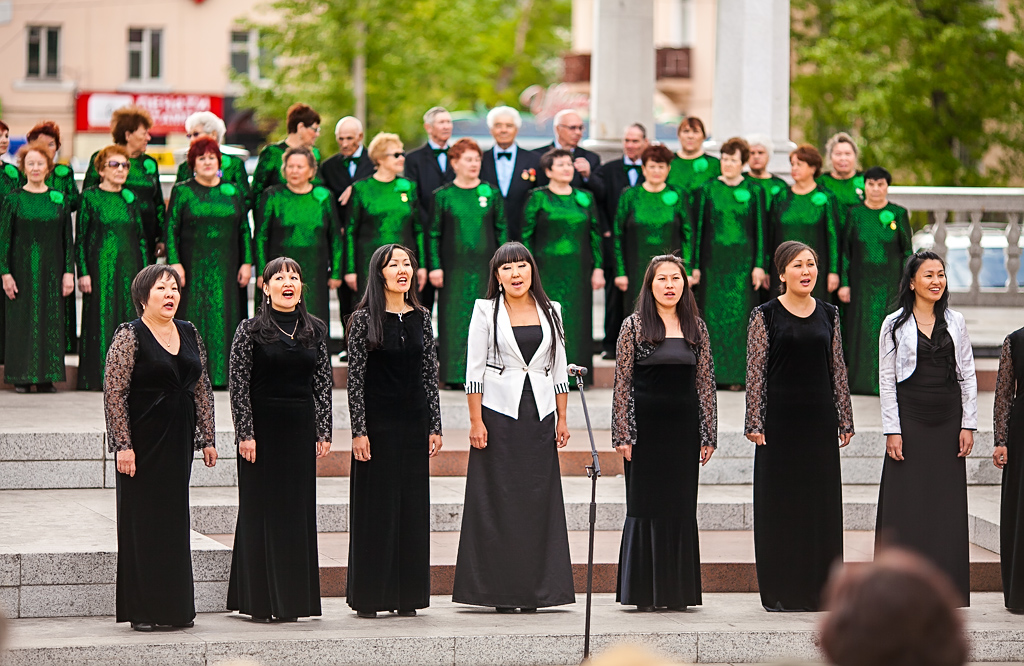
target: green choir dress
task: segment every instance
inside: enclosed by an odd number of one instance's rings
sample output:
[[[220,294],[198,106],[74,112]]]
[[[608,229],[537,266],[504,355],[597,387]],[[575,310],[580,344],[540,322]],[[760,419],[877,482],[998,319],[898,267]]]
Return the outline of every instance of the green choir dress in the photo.
[[[242,195],[247,210],[252,208],[254,203],[252,197],[248,174],[245,167],[245,162],[239,157],[235,155],[221,154],[221,181],[235,186]],[[179,165],[176,177],[176,183],[181,183],[193,178],[193,172],[189,169],[187,160]]]
[[[827,275],[831,272],[839,273],[838,203],[833,195],[819,184],[814,191],[801,195],[796,195],[789,186],[776,198],[770,211],[766,234],[767,257],[773,257],[776,249],[784,241],[793,240],[802,242],[813,248],[818,256],[818,274],[813,296],[821,300],[827,299]],[[779,284],[778,275],[773,272],[771,280],[773,287]]]
[[[134,193],[144,228],[147,252],[147,263],[155,263],[157,243],[164,243],[165,222],[165,205],[158,166],[155,159],[145,154],[130,159],[130,168],[124,187]],[[95,167],[96,152],[89,160],[89,166],[83,182],[83,190],[100,185],[101,179]]]
[[[348,208],[348,221],[346,227],[346,274],[356,274],[358,281],[357,298],[361,298],[369,271],[369,262],[375,249],[385,244],[398,243],[415,251],[420,266],[426,267],[429,262],[425,260],[425,238],[418,206],[418,196],[415,183],[400,176],[389,182],[382,182],[372,177],[353,183]]]
[[[91,293],[83,295],[82,328],[78,381],[78,390],[102,390],[107,350],[119,325],[137,318],[130,291],[132,281],[140,270],[147,265],[147,240],[139,199],[132,190],[125,188],[118,192],[110,192],[95,187],[84,190],[76,223],[75,252],[79,278],[89,276],[91,280]]]
[[[305,194],[294,193],[286,185],[273,187],[264,191],[259,205],[256,210],[254,248],[256,275],[261,276],[266,265],[272,259],[283,256],[292,258],[301,266],[304,285],[302,297],[309,313],[328,323],[330,317],[328,280],[342,278],[342,260],[343,246],[337,209],[331,192],[324,186],[314,186]]]
[[[4,163],[0,167],[0,205],[7,195],[18,189],[20,183],[21,173],[14,164]],[[0,363],[3,363],[5,358],[5,324],[6,297],[0,297]],[[0,247],[0,252],[6,251],[4,247]]]
[[[264,192],[270,187],[287,184],[281,172],[283,164],[283,156],[289,147],[284,140],[280,142],[266,145],[260,152],[253,175],[251,189],[251,201],[254,206],[258,204]],[[319,151],[314,145],[311,149],[318,166],[321,162],[321,156]],[[323,185],[318,172],[311,181],[314,186]]]
[[[705,319],[713,353],[716,383],[724,385],[745,385],[747,363],[746,358],[747,326],[751,312],[759,303],[759,294],[750,281],[753,268],[764,268],[764,189],[752,179],[743,179],[737,186],[731,186],[717,178],[705,183],[697,193],[695,206],[698,217],[693,266],[701,271],[700,285],[696,292],[699,307]]]
[[[63,277],[67,273],[73,274],[73,241],[70,203],[61,192],[51,189],[42,193],[34,193],[21,189],[8,194],[0,204],[0,275],[11,274],[16,281],[18,292],[14,300],[6,302],[6,339],[8,355],[5,371],[5,382],[18,385],[61,382],[65,380],[65,298],[62,294]]]
[[[438,291],[438,327],[439,381],[448,384],[465,384],[468,340],[468,325],[476,300],[486,298],[489,276],[487,268],[497,248],[508,240],[502,198],[499,190],[486,183],[465,190],[449,182],[434,192],[433,221],[430,232],[429,269],[444,269],[444,287]]]
[[[628,276],[628,288],[624,295],[624,302],[628,313],[633,311],[643,280],[648,263],[653,256],[679,252],[686,267],[690,269],[692,244],[692,226],[687,205],[681,191],[669,185],[659,192],[650,192],[640,184],[624,191],[620,197],[613,229],[613,236],[615,252],[615,277]]]
[[[205,344],[208,355],[207,367],[213,387],[228,386],[228,369],[231,346],[238,323],[246,318],[247,304],[240,299],[237,275],[241,265],[252,263],[252,244],[244,193],[231,182],[223,181],[215,187],[205,187],[193,178],[173,187],[168,208],[167,225],[167,264],[183,264],[187,283],[181,292],[177,318],[189,321],[195,326]]]
[[[835,196],[838,203],[838,209],[837,218],[838,222],[837,231],[838,238],[842,239],[844,231],[843,227],[846,220],[848,211],[854,206],[861,204],[864,198],[865,179],[862,172],[858,172],[853,176],[846,179],[837,179],[829,173],[823,174],[817,178],[816,182],[828,190]]]
[[[912,253],[912,232],[907,209],[889,202],[883,209],[873,210],[862,204],[853,207],[848,211],[841,248],[842,256],[841,286],[851,288],[851,302],[840,307],[843,329],[842,333],[848,367],[849,385],[852,393],[874,395],[879,395],[879,335],[884,318],[895,309],[903,266]]]
[[[721,173],[721,164],[718,158],[708,155],[702,155],[693,159],[685,159],[676,155],[671,162],[667,183],[686,194],[687,211],[691,220],[696,220],[694,208],[696,193],[707,180],[717,178]]]
[[[764,195],[765,215],[770,210],[775,199],[784,193],[788,186],[787,182],[778,176],[772,175],[767,179],[755,178],[748,173],[744,173],[744,178],[759,185],[762,189]]]
[[[549,187],[540,187],[531,192],[524,208],[522,233],[523,243],[534,255],[545,293],[551,300],[561,303],[562,320],[568,362],[592,369],[594,345],[591,275],[594,269],[603,268],[601,238],[598,217],[592,195],[586,191],[574,189],[569,195],[554,194]]]

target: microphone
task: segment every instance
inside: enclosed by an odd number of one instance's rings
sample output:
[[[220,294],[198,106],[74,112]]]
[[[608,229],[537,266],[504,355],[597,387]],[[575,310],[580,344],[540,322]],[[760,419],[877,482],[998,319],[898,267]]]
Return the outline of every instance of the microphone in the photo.
[[[588,369],[585,367],[573,364],[567,364],[567,372],[568,376],[572,377],[581,376],[586,376],[588,373]]]

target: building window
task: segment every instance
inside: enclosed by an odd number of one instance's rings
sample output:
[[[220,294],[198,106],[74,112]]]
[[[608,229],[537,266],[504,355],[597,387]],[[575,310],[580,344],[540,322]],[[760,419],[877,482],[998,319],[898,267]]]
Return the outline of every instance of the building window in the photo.
[[[262,80],[261,72],[266,72],[269,68],[271,61],[271,57],[260,36],[258,30],[250,30],[239,29],[231,31],[230,42],[230,60],[232,72],[254,81]]]
[[[162,80],[162,48],[163,44],[162,29],[142,28],[130,28],[128,32],[128,80],[135,82],[155,82]]]
[[[33,79],[59,79],[59,62],[60,28],[49,26],[27,26],[27,61],[26,78]]]

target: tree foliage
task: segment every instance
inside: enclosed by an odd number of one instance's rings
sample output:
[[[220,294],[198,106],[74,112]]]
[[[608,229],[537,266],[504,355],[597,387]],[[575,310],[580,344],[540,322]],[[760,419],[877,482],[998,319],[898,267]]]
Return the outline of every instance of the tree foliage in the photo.
[[[334,143],[326,123],[354,113],[353,63],[361,44],[366,61],[367,137],[379,131],[397,132],[408,142],[422,135],[422,113],[436,104],[455,110],[502,103],[518,106],[518,94],[529,85],[553,82],[558,73],[559,56],[567,47],[571,0],[275,0],[267,6],[276,21],[271,24],[252,24],[260,30],[261,46],[274,54],[273,65],[261,73],[262,83],[243,82],[246,91],[239,105],[255,109],[260,122],[280,122],[288,106],[297,100],[311,104],[326,119],[322,147],[330,150]],[[285,131],[282,122],[274,132],[278,137]]]
[[[794,40],[798,64],[793,83],[796,106],[802,113],[807,137],[820,145],[830,133],[840,130],[853,131],[860,139],[863,165],[882,164],[899,174],[902,180],[924,185],[955,186],[1002,184],[1020,176],[1020,161],[1024,153],[1024,89],[1024,38],[1020,0],[794,0]]]

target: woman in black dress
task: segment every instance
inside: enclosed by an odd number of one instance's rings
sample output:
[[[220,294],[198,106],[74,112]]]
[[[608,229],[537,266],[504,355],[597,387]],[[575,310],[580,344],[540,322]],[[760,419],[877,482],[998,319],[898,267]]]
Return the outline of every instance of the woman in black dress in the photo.
[[[1004,341],[997,376],[994,409],[994,439],[993,464],[1003,471],[1000,525],[1000,551],[1003,589],[1005,606],[1012,611],[1024,613],[1024,546],[1015,549],[1016,544],[1024,544],[1024,453],[1024,399],[1021,395],[1024,383],[1024,327],[1008,335]],[[1013,455],[1008,451],[1013,447]]]
[[[618,565],[617,600],[624,605],[635,605],[643,612],[665,607],[675,610],[701,604],[700,560],[696,514],[699,466],[708,463],[717,445],[717,406],[713,360],[706,325],[699,315],[681,258],[672,255],[655,256],[648,265],[638,299],[637,311],[625,320],[618,339],[613,404],[613,442],[623,457],[627,507]]]
[[[818,257],[811,247],[796,241],[782,242],[774,256],[782,295],[752,311],[748,331],[745,434],[756,446],[754,473],[754,532],[756,567],[762,604],[767,611],[815,611],[821,609],[821,595],[833,562],[843,558],[843,509],[839,448],[847,445],[855,432],[837,309],[811,296],[818,277]]]
[[[268,262],[262,276],[263,302],[254,318],[240,322],[231,347],[229,387],[238,454],[239,508],[226,608],[250,615],[254,622],[289,621],[321,614],[316,514],[316,460],[329,454],[332,434],[332,370],[326,344],[327,324],[308,313],[302,300],[303,284],[300,264],[288,257],[279,257]]]
[[[348,392],[352,437],[352,458],[350,478],[350,541],[347,582],[347,601],[360,617],[373,618],[378,611],[396,611],[403,616],[415,616],[418,609],[430,606],[430,547],[429,460],[440,451],[442,443],[438,387],[438,364],[429,311],[419,305],[413,285],[418,271],[413,251],[399,244],[386,244],[376,250],[370,258],[366,290],[348,324]]]
[[[511,241],[498,248],[489,265],[488,298],[476,301],[469,329],[466,390],[471,424],[465,503],[452,598],[454,602],[495,607],[499,613],[534,612],[537,608],[573,603],[575,599],[557,449],[568,443],[569,431],[566,422],[568,383],[561,307],[545,295],[534,258],[523,244]]]
[[[140,317],[117,328],[106,358],[104,403],[109,451],[116,452],[117,526],[118,548],[116,595],[116,622],[129,622],[136,631],[153,631],[156,625],[191,627],[196,616],[190,538],[189,484],[194,450],[202,450],[206,467],[216,463],[213,395],[205,364],[206,350],[192,323],[174,319],[179,299],[178,275],[167,265],[152,265],[141,270],[131,285],[132,299]]]
[[[884,319],[879,340],[879,389],[887,455],[883,465],[876,520],[876,551],[883,546],[898,545],[925,555],[951,577],[965,607],[969,605],[970,586],[966,459],[973,447],[973,433],[977,428],[977,386],[973,353],[963,315],[948,308],[948,292],[942,259],[934,252],[924,251],[912,255],[905,266],[899,289],[899,309]]]

